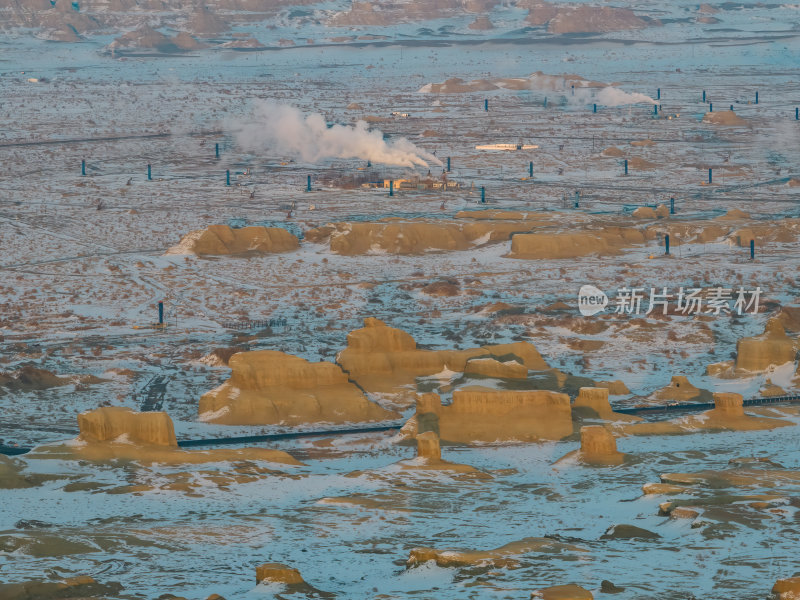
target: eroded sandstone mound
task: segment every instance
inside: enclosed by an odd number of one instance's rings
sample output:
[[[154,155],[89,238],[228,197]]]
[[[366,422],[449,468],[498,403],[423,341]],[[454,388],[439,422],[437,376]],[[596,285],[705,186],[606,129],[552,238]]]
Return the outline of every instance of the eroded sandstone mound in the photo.
[[[610,431],[601,426],[585,426],[580,429],[581,445],[578,455],[578,460],[587,464],[596,465],[616,465],[624,462],[624,454],[617,450],[616,439]]]
[[[437,351],[417,349],[416,343],[412,336],[402,330],[390,327],[378,319],[366,318],[364,327],[353,331],[347,335],[347,347],[338,355],[337,360],[344,370],[366,390],[378,392],[397,392],[400,387],[414,386],[417,377],[437,374],[446,369],[459,372],[463,371],[469,358],[489,354],[480,348],[460,351]]]
[[[527,342],[513,342],[513,343],[489,345],[481,347],[492,356],[501,361],[513,360],[517,360],[523,364],[527,369],[535,371],[543,371],[551,368],[538,351],[534,345]]]
[[[102,407],[92,411],[78,414],[78,422],[80,433],[80,438],[88,442],[101,442],[121,440],[133,443],[177,448],[177,444],[172,421],[166,412],[134,412],[131,408],[121,407]]]
[[[401,402],[404,397],[413,400],[417,377],[432,376],[442,373],[452,373],[465,372],[469,361],[476,359],[485,360],[468,368],[475,374],[481,373],[486,376],[524,378],[528,370],[544,371],[550,368],[534,346],[526,342],[493,345],[463,350],[428,350],[418,349],[414,338],[402,330],[390,327],[379,319],[365,317],[363,328],[352,331],[347,338],[347,347],[337,356],[337,361],[348,374],[364,389],[371,392],[399,394]]]
[[[361,390],[351,382],[340,366],[327,362],[311,363],[301,358],[277,351],[261,350],[234,354],[229,361],[232,372],[229,380],[201,397],[199,407],[201,419],[209,422],[231,425],[256,424],[281,424],[292,425],[324,422],[335,423],[375,421],[397,418],[396,414],[369,401]]]
[[[346,256],[373,254],[419,255],[428,252],[466,250],[482,244],[506,241],[516,232],[531,230],[538,223],[532,220],[506,221],[488,218],[470,220],[425,222],[421,221],[352,222],[335,223],[306,232],[306,240],[320,242],[328,239],[331,252]]]
[[[187,451],[181,449],[176,442],[172,420],[165,412],[148,412],[138,413],[126,407],[103,407],[96,410],[83,413],[78,416],[80,434],[77,440],[65,443],[38,447],[26,456],[32,459],[60,459],[71,460],[78,459],[104,463],[114,460],[169,464],[198,464],[210,462],[241,460],[259,460],[289,465],[298,465],[302,464],[285,452],[263,448],[246,448]]]
[[[528,373],[528,368],[515,360],[511,360],[502,362],[492,358],[472,358],[467,361],[463,372],[468,375],[497,378],[512,378],[523,379],[527,377]]]
[[[633,228],[609,227],[593,232],[569,233],[521,233],[513,235],[511,239],[511,251],[508,256],[512,258],[531,259],[548,259],[573,258],[595,254],[602,255],[616,254],[626,247],[645,243],[648,238],[647,232]]]
[[[531,600],[593,600],[594,597],[592,593],[582,587],[575,584],[567,584],[563,585],[553,586],[535,590],[531,595]]]
[[[686,376],[678,375],[672,377],[669,385],[653,393],[650,398],[658,403],[688,402],[695,403],[711,402],[712,398],[712,393],[708,390],[697,388],[690,382]]]
[[[771,221],[767,224],[749,224],[730,233],[728,237],[729,242],[740,247],[749,247],[751,239],[755,241],[756,251],[765,243],[791,243],[795,242],[800,234],[800,219],[790,218],[785,218]]]
[[[643,219],[656,219],[657,215],[655,211],[652,207],[644,206],[635,209],[632,214],[632,218]]]
[[[526,19],[528,23],[535,26],[546,25],[548,32],[560,34],[567,33],[579,33],[604,32],[645,28],[649,22],[636,16],[632,10],[625,8],[560,3],[560,4],[545,2],[538,0],[528,0],[521,3],[520,8],[529,8],[529,13]]]
[[[521,90],[527,90],[531,89],[561,91],[569,90],[573,86],[577,88],[603,88],[608,87],[607,83],[588,80],[575,74],[551,75],[538,71],[526,77],[481,79],[468,81],[458,78],[451,78],[442,83],[428,83],[420,89],[418,93],[436,93],[440,94],[467,93],[481,91],[489,91],[498,89]]]
[[[704,115],[703,122],[717,125],[730,126],[749,126],[749,122],[741,117],[733,111],[722,111],[718,112],[709,112]]]
[[[716,220],[747,220],[751,218],[749,213],[743,211],[739,209],[734,208],[734,209],[729,210],[723,215],[716,217]]]
[[[488,17],[484,15],[477,17],[473,22],[468,25],[469,29],[477,31],[487,31],[495,28],[494,26]]]
[[[795,360],[797,349],[796,341],[789,337],[780,321],[776,319],[770,319],[766,325],[764,333],[758,336],[740,339],[737,343],[737,354],[734,368],[738,371],[759,372],[764,371],[772,365],[781,365]]]
[[[40,390],[66,385],[72,382],[71,378],[61,377],[48,370],[39,368],[32,365],[24,365],[14,372],[0,372],[0,386],[15,390],[27,391]]]
[[[631,393],[630,390],[625,383],[621,380],[614,380],[612,381],[599,381],[596,383],[597,387],[602,387],[608,389],[610,395],[626,395]]]
[[[773,586],[771,591],[774,600],[800,600],[800,576],[778,580]]]
[[[470,0],[466,2],[462,0],[438,0],[434,2],[385,2],[355,1],[350,4],[348,10],[335,13],[327,24],[336,27],[373,26],[393,26],[405,22],[415,22],[441,18],[455,14],[487,12],[497,4],[497,0]]]
[[[661,237],[665,234],[670,234],[670,242],[672,246],[678,246],[684,243],[692,242],[699,243],[706,243],[718,240],[726,236],[730,233],[730,228],[723,225],[713,224],[706,222],[669,222],[669,224],[652,225],[648,227],[648,236]],[[668,208],[664,207],[668,213]]]
[[[227,255],[234,255],[250,253],[281,253],[293,251],[299,248],[299,242],[298,238],[283,228],[252,226],[254,227],[232,228],[226,225],[211,225],[205,229],[191,232],[183,237],[179,244],[169,249],[166,254]]]
[[[416,439],[417,443],[417,449],[418,457],[432,463],[439,462],[441,461],[441,450],[438,436],[432,430],[418,435]]]
[[[281,563],[266,563],[256,567],[256,582],[260,583],[263,581],[287,584],[300,584],[305,583],[298,569],[293,568]]]
[[[490,476],[468,465],[450,462],[442,459],[439,436],[433,431],[427,431],[416,436],[417,450],[417,458],[409,461],[399,461],[399,465],[403,470],[422,471],[440,471],[476,477],[480,479],[490,479]]]
[[[440,397],[435,393],[423,394],[418,401],[416,414],[418,434],[434,430],[442,440],[465,443],[504,441],[558,440],[570,435],[573,431],[569,398],[566,394],[541,390],[525,391],[500,391],[479,387],[469,387],[454,391],[451,405],[443,406]]]
[[[423,547],[415,548],[410,551],[407,566],[414,567],[433,560],[440,567],[489,566],[500,568],[516,568],[520,563],[515,556],[531,553],[542,553],[551,554],[565,552],[581,552],[586,550],[580,547],[563,543],[547,538],[527,537],[492,550],[478,551],[445,549],[441,550]]]
[[[630,422],[642,420],[640,418],[632,415],[614,412],[609,401],[609,397],[610,389],[602,387],[580,387],[578,395],[572,405],[572,410],[577,417],[585,419],[601,419],[611,421],[626,421]]]

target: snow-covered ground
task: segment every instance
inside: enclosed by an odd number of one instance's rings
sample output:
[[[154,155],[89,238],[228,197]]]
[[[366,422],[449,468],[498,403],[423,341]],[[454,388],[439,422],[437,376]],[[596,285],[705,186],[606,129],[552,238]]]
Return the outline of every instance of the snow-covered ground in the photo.
[[[156,375],[168,382],[164,405],[181,439],[270,432],[280,427],[228,427],[197,422],[197,399],[229,377],[229,370],[199,360],[216,348],[278,349],[311,360],[334,360],[350,332],[372,315],[408,332],[426,349],[464,348],[521,340],[532,342],[552,367],[597,380],[623,380],[635,396],[646,396],[683,373],[699,388],[756,396],[768,376],[788,392],[796,387],[794,364],[749,378],[723,379],[706,375],[706,365],[732,358],[738,338],[760,334],[769,313],[797,302],[798,243],[759,242],[754,263],[746,249],[723,241],[674,245],[669,259],[659,238],[611,256],[553,260],[509,259],[510,242],[418,256],[333,254],[325,244],[305,242],[293,253],[242,258],[164,255],[186,233],[214,224],[270,224],[301,232],[331,222],[408,218],[453,219],[458,211],[488,208],[546,212],[549,232],[604,224],[645,226],[630,215],[637,206],[676,203],[675,221],[705,223],[737,207],[758,223],[796,218],[800,151],[800,80],[797,75],[799,9],[791,4],[719,10],[720,24],[697,23],[694,3],[647,4],[632,7],[664,21],[664,26],[593,36],[552,37],[521,26],[522,9],[502,6],[490,15],[497,30],[477,33],[466,28],[475,15],[357,30],[326,27],[323,20],[344,6],[319,4],[319,20],[299,25],[285,13],[270,25],[243,27],[271,49],[245,52],[215,48],[171,56],[107,55],[103,49],[117,34],[99,33],[80,43],[45,42],[18,31],[0,38],[0,150],[0,372],[30,363],[60,375],[92,374],[106,381],[0,394],[0,443],[31,445],[72,437],[77,414],[105,403],[141,408],[144,386]],[[445,458],[495,473],[489,482],[397,473],[384,480],[344,476],[351,471],[382,468],[413,453],[382,436],[324,447],[300,441],[281,445],[306,463],[297,478],[276,475],[219,489],[197,470],[198,496],[176,491],[108,494],[103,489],[66,492],[63,478],[29,489],[0,491],[0,580],[11,582],[57,574],[83,574],[124,583],[126,597],[151,598],[167,592],[189,598],[270,596],[269,588],[253,588],[255,564],[280,561],[299,568],[310,585],[346,598],[526,598],[535,587],[573,582],[597,591],[603,578],[627,588],[620,598],[764,598],[775,579],[796,572],[796,505],[772,513],[736,506],[723,526],[657,517],[659,497],[642,497],[640,486],[666,472],[724,468],[736,456],[768,455],[791,470],[800,468],[795,427],[773,431],[626,439],[618,446],[636,459],[623,467],[596,469],[551,463],[577,446],[574,442],[444,449]],[[331,159],[312,164],[282,154],[254,155],[237,146],[230,123],[247,116],[253,99],[270,99],[346,124],[371,115],[390,141],[404,137],[443,161],[450,156],[458,192],[396,192],[328,187],[320,181],[357,175],[365,160]],[[575,295],[584,283],[611,293],[627,287],[760,286],[769,311],[741,317],[634,319],[622,316],[579,317]],[[536,72],[577,75],[655,98],[659,88],[662,118],[654,118],[652,104],[611,107],[573,101],[570,91],[512,90],[435,95],[417,91],[456,76],[464,80],[524,77]],[[524,556],[520,570],[404,568],[412,546],[491,549],[522,537],[557,535],[589,552]],[[27,468],[115,487],[165,478],[175,468],[117,469],[48,461],[27,461]],[[632,523],[662,534],[657,541],[598,540],[609,525]],[[731,106],[750,126],[728,127],[702,123],[704,89],[716,112]],[[78,544],[67,557],[20,544],[12,540],[39,534]],[[600,155],[612,145],[655,166],[623,175],[622,159]],[[234,319],[286,319],[270,331],[236,331],[223,326]],[[452,297],[427,296],[420,287],[445,278],[458,280],[462,292]],[[477,143],[538,143],[538,150],[502,153],[477,152]],[[320,502],[327,497],[357,495],[387,503],[383,509]],[[321,43],[325,38],[355,34],[389,35],[379,43]],[[19,519],[37,519],[53,525],[35,534],[15,527]],[[166,301],[168,328],[153,330],[158,300]],[[277,40],[300,36],[320,42],[276,49]],[[408,175],[406,168],[374,166],[387,178]],[[481,310],[498,301],[515,308],[503,314]],[[559,300],[574,308],[563,313],[545,310]],[[597,349],[576,349],[580,340],[603,342]],[[715,186],[702,185],[713,167]],[[780,491],[796,497],[797,485]]]

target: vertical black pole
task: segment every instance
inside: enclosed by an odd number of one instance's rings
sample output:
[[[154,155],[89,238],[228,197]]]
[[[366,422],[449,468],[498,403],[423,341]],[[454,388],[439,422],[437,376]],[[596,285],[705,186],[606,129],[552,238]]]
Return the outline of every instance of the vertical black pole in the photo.
[[[712,184],[712,168],[709,168],[708,173],[708,183],[711,184]]]
[[[706,101],[706,92],[707,91],[703,90],[702,99],[703,103],[707,102]]]
[[[669,234],[665,234],[665,255],[669,255],[670,254],[669,249],[670,251],[670,238]]]
[[[670,198],[670,214],[675,214],[675,201],[674,197],[672,198]]]
[[[148,180],[152,180],[151,173],[151,166],[149,163],[147,166],[147,178]]]
[[[215,156],[218,160],[220,155],[219,152],[219,143],[216,143],[215,146]]]
[[[481,203],[485,203],[486,202],[485,197],[485,187],[482,186],[481,189]]]
[[[530,161],[529,164],[529,177],[533,178],[533,161]]]
[[[713,103],[709,103],[709,112],[713,112]]]
[[[750,256],[751,260],[754,260],[755,256],[755,249],[754,240],[751,239],[750,242]]]
[[[226,170],[226,186],[230,186],[230,170]]]
[[[393,180],[390,180],[389,183],[389,195],[390,197],[394,195]]]
[[[627,175],[628,175],[628,159],[625,159],[624,162],[624,174]]]
[[[307,192],[310,192],[311,190],[311,175],[308,175],[307,178]]]
[[[657,90],[657,100],[660,100],[661,98],[661,90],[659,87]]]
[[[86,175],[85,170],[85,160],[82,160],[81,163],[81,175],[84,176]]]
[[[159,301],[158,304],[158,321],[159,325],[163,325],[164,319],[164,308],[163,301]]]
[[[488,99],[485,99],[484,102],[484,109],[487,113],[488,111],[489,102]]]
[[[759,102],[759,93],[757,90],[755,93],[755,104],[758,104]]]
[[[447,172],[451,172],[451,157],[447,157]]]

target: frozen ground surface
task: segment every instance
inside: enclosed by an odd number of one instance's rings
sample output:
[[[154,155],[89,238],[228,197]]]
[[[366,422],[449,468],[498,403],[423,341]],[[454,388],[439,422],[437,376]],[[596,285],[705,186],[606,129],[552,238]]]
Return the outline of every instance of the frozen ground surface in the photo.
[[[792,426],[773,432],[695,435],[661,438],[624,438],[618,446],[636,458],[631,464],[611,469],[552,463],[575,447],[574,442],[444,449],[444,458],[478,467],[494,475],[490,481],[462,481],[443,474],[427,476],[392,470],[391,462],[412,456],[412,449],[392,446],[386,438],[337,440],[335,447],[350,446],[344,456],[313,460],[311,444],[291,448],[308,466],[295,469],[292,477],[274,476],[220,490],[208,480],[193,497],[180,492],[108,493],[120,484],[156,480],[170,469],[126,469],[127,477],[121,482],[118,468],[93,468],[73,463],[31,465],[81,482],[96,482],[100,490],[63,492],[64,479],[30,490],[4,491],[0,523],[2,543],[21,538],[30,545],[1,556],[4,579],[37,578],[43,573],[91,574],[99,580],[120,580],[125,586],[124,597],[152,598],[164,592],[199,599],[215,592],[229,598],[269,597],[268,588],[254,586],[254,567],[264,562],[283,562],[299,568],[311,586],[349,598],[526,598],[534,588],[573,580],[596,592],[603,578],[627,588],[618,598],[764,598],[772,581],[796,570],[797,508],[785,502],[772,512],[750,508],[745,501],[728,506],[726,519],[671,519],[657,515],[662,496],[641,496],[641,484],[656,481],[661,472],[727,468],[730,457],[768,455],[788,468],[799,469],[797,433]],[[404,563],[412,547],[491,549],[525,537],[549,535],[579,546],[587,551],[522,555],[517,570],[486,567],[442,568],[428,564],[407,570]],[[610,526],[623,523],[642,527],[662,536],[655,540],[599,539]],[[322,502],[324,498],[345,496],[376,501],[372,507]],[[344,477],[349,471],[383,468],[386,480]],[[19,531],[13,526],[20,518],[53,524],[51,528]],[[765,491],[797,498],[797,485],[775,489],[732,492],[754,494]],[[77,545],[68,556],[59,555],[67,541]],[[44,549],[32,542],[41,537],[50,540]],[[230,465],[210,465],[211,470],[229,471]],[[196,478],[203,485],[205,472]]]
[[[198,397],[227,378],[229,371],[198,360],[215,348],[279,349],[312,360],[333,360],[365,316],[375,316],[412,334],[420,345],[432,348],[464,348],[524,339],[533,342],[552,367],[598,380],[621,379],[639,397],[665,386],[673,374],[686,374],[698,388],[756,395],[768,374],[728,381],[705,375],[705,365],[731,358],[737,339],[762,332],[766,315],[702,320],[675,316],[644,331],[629,318],[608,316],[602,333],[585,334],[577,312],[555,316],[541,309],[559,300],[574,306],[577,289],[588,282],[610,293],[622,286],[759,285],[773,306],[797,304],[798,243],[764,243],[751,263],[746,249],[723,242],[677,245],[668,260],[658,239],[613,257],[536,261],[507,258],[508,242],[467,251],[409,256],[340,256],[309,242],[291,254],[247,258],[163,256],[187,232],[217,223],[280,224],[304,231],[329,222],[415,215],[445,218],[479,206],[479,187],[485,187],[489,208],[550,211],[556,229],[600,220],[629,226],[633,208],[676,200],[678,222],[708,220],[736,207],[763,221],[800,216],[790,178],[800,176],[800,125],[793,117],[800,95],[797,4],[720,11],[716,25],[677,21],[635,32],[551,38],[519,29],[515,9],[497,9],[495,33],[468,33],[466,16],[454,34],[430,35],[445,23],[406,24],[393,29],[385,43],[313,45],[249,52],[215,49],[174,56],[104,55],[111,34],[72,44],[46,42],[18,33],[1,37],[0,80],[2,174],[0,178],[0,371],[30,363],[62,375],[92,374],[107,381],[0,395],[2,443],[29,445],[69,438],[77,413],[107,403],[140,408],[144,385],[156,375],[168,381],[164,405],[182,438],[238,435],[282,428],[213,426],[196,422]],[[659,497],[642,497],[640,487],[664,472],[724,468],[732,457],[768,455],[788,468],[800,468],[795,428],[767,432],[623,439],[619,449],[636,457],[627,465],[606,470],[551,464],[576,443],[445,449],[445,457],[495,474],[489,482],[393,473],[386,481],[343,477],[354,470],[382,468],[413,453],[382,437],[319,449],[304,441],[283,445],[309,466],[249,483],[204,487],[198,497],[178,492],[65,492],[62,478],[28,490],[1,491],[0,538],[46,535],[80,545],[54,556],[24,546],[0,554],[0,579],[11,581],[76,573],[123,582],[125,597],[152,598],[167,592],[182,596],[270,597],[273,590],[253,587],[254,565],[272,561],[295,565],[316,588],[347,598],[525,598],[536,587],[574,581],[597,591],[603,578],[628,588],[618,598],[763,598],[776,578],[797,572],[797,503],[773,514],[742,507],[724,526],[658,517]],[[228,120],[242,117],[254,98],[275,99],[345,124],[368,114],[387,119],[374,126],[452,160],[452,176],[463,190],[445,195],[340,189],[318,184],[325,176],[355,174],[364,161],[335,160],[315,165],[243,153],[226,133]],[[573,73],[654,97],[660,87],[663,119],[654,119],[651,104],[593,110],[562,93],[537,91],[491,91],[437,96],[417,93],[426,83],[529,75]],[[571,539],[589,552],[523,556],[521,569],[403,569],[410,547],[490,549],[524,537],[548,534]],[[170,469],[104,468],[30,460],[27,468],[117,487],[165,476]],[[732,104],[750,127],[722,127],[701,123],[703,89],[718,111]],[[631,523],[662,534],[657,541],[598,540],[609,525]],[[222,325],[233,318],[285,318],[288,325],[268,331],[234,331]],[[611,145],[656,164],[623,178],[621,159],[600,156]],[[536,151],[486,155],[475,144],[521,140],[540,145]],[[433,298],[414,285],[457,278],[462,294]],[[390,508],[362,508],[321,503],[322,498],[353,495],[376,499]],[[299,34],[290,20],[273,29],[253,30],[264,44]],[[171,326],[163,331],[148,329],[163,298]],[[19,519],[38,519],[53,526],[38,533],[16,529]],[[482,313],[479,308],[502,301],[516,308],[509,316]],[[792,364],[771,377],[788,391],[794,387]],[[683,17],[696,5],[676,2],[658,17]],[[309,38],[349,33],[310,25]],[[597,350],[575,350],[577,339],[603,341]],[[646,139],[656,145],[632,148],[629,142]],[[526,180],[529,160],[535,163],[535,180]],[[702,186],[712,166],[716,186]],[[411,113],[409,119],[390,119],[391,111]],[[385,168],[386,176],[401,177],[404,169]],[[314,178],[314,192],[304,192],[308,174]],[[226,168],[236,185],[225,187]],[[797,486],[780,491],[796,498]]]

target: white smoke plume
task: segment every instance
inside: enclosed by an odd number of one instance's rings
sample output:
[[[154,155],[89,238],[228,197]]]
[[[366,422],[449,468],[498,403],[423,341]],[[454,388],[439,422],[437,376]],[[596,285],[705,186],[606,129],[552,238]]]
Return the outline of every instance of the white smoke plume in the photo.
[[[594,103],[608,107],[616,107],[643,103],[652,105],[658,103],[648,96],[640,93],[629,93],[612,86],[608,86],[600,88],[580,87],[575,86],[575,89],[563,90],[564,96],[568,105],[578,105],[582,106]]]
[[[644,94],[638,93],[629,93],[617,88],[590,81],[574,76],[557,76],[547,75],[537,72],[529,77],[531,89],[541,91],[556,91],[564,94],[568,104],[585,104],[596,103],[604,106],[611,107],[642,103],[649,104],[656,104],[655,100]]]
[[[609,86],[601,89],[595,96],[595,101],[599,104],[610,107],[642,103],[649,104],[656,104],[656,101],[644,94],[638,93],[629,93],[617,88]]]
[[[248,152],[272,152],[301,159],[306,162],[315,163],[322,160],[336,158],[341,159],[356,158],[382,164],[405,167],[426,166],[430,163],[442,164],[435,156],[419,148],[407,139],[403,138],[386,143],[380,130],[368,130],[367,122],[359,121],[353,126],[334,125],[329,128],[322,114],[305,115],[298,109],[292,106],[263,100],[255,100],[250,118],[231,120],[227,125],[238,145]]]

